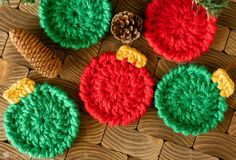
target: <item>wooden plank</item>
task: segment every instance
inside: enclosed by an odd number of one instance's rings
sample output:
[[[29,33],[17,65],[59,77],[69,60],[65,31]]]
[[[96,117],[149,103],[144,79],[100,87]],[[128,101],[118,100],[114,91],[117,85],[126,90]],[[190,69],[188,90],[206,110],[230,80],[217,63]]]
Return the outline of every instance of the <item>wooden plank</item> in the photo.
[[[17,8],[20,2],[20,0],[9,0],[9,3],[11,7],[16,8]]]
[[[1,58],[2,54],[4,48],[7,41],[8,35],[7,33],[0,30],[0,56]]]
[[[38,0],[36,0],[34,4],[25,4],[21,2],[19,6],[19,8],[20,10],[29,14],[31,14],[37,16],[38,14],[38,2],[39,4]]]
[[[155,74],[156,77],[160,79],[167,73],[171,70],[169,69],[175,68],[179,65],[178,64],[174,62],[169,61],[164,59],[160,59],[158,62]]]
[[[80,116],[80,120],[81,124],[80,125],[80,130],[78,138],[77,137],[76,142],[81,142],[86,141],[93,144],[97,144],[101,143],[101,139],[102,140],[106,125],[99,123],[99,122],[88,115],[82,112]]]
[[[6,160],[5,159],[9,160],[13,160],[20,159],[29,160],[30,158],[29,156],[25,155],[22,154],[18,152],[18,150],[13,147],[9,144],[1,142],[0,143],[0,159]]]
[[[223,51],[227,42],[230,30],[228,29],[230,28],[220,25],[218,25],[218,29],[214,39],[214,41],[211,46],[211,48],[212,48],[219,51]]]
[[[219,24],[226,26],[233,29],[236,29],[236,17],[235,19],[236,15],[236,3],[232,2],[229,2],[229,7],[228,7],[222,11],[219,17]]]
[[[236,30],[232,30],[230,33],[229,37],[225,50],[225,52],[231,55],[232,55],[236,56]]]
[[[142,17],[144,17],[144,12],[146,8],[146,6],[148,2],[143,0],[119,0],[117,4],[116,13],[123,11],[130,11],[135,13]]]
[[[163,143],[163,139],[159,139],[146,135],[145,135],[134,130],[132,130],[122,127],[107,127],[102,143],[102,146],[121,152],[140,159],[157,160]]]
[[[209,70],[213,72],[219,68],[224,68],[222,69],[228,70],[231,66],[234,62],[235,64],[236,57],[229,55],[223,53],[212,49],[211,49],[206,53],[202,55],[202,56],[195,60],[191,62],[196,64],[203,65],[209,69]]]
[[[234,114],[229,128],[228,133],[231,135],[236,137],[236,112],[234,112]]]
[[[5,134],[5,130],[3,125],[4,121],[3,122],[4,118],[4,114],[9,104],[8,103],[2,96],[2,92],[1,94],[0,99],[0,141],[6,141],[7,139]]]
[[[225,113],[224,116],[224,120],[220,123],[218,125],[213,131],[214,132],[227,132],[229,128],[233,115],[234,112],[233,109],[229,108],[228,109]]]
[[[236,159],[236,138],[233,137],[225,133],[214,132],[203,135],[197,136],[196,140],[193,147],[197,150],[214,156],[217,157],[224,159],[232,159],[230,160]]]
[[[8,87],[10,87],[10,86],[23,78],[27,77],[28,73],[28,69],[26,67],[13,63],[7,61],[2,59],[0,59],[0,85]]]
[[[74,99],[74,101],[78,102],[79,100],[77,96],[78,92],[78,87],[77,83],[75,83],[65,80],[57,78],[51,79],[49,79],[44,77],[36,71],[35,70],[31,70],[28,77],[29,78],[33,80],[38,83],[48,83],[56,86],[60,88],[61,88],[67,92],[70,97]]]
[[[110,34],[106,36],[103,41],[100,49],[99,54],[106,52],[112,52],[116,53],[116,52],[122,44],[119,40],[116,39]]]
[[[129,157],[128,160],[141,160],[135,157]]]
[[[168,127],[163,123],[162,119],[159,118],[159,116],[157,116],[157,110],[153,108],[149,108],[147,112],[141,119],[138,126],[138,131],[144,134],[145,134],[159,138],[173,142],[183,146],[190,147],[192,146],[195,138],[192,136],[185,136],[181,134],[175,133]]]
[[[9,39],[7,41],[4,51],[2,55],[3,59],[7,60],[7,61],[15,63],[21,65],[25,66],[29,68],[33,68],[32,67],[29,63],[29,62],[26,61],[22,55],[21,57],[21,55],[17,50],[11,41],[9,37]]]
[[[69,55],[65,58],[63,67],[61,72],[60,75],[61,78],[64,79],[68,80],[72,82],[79,83],[81,74],[82,74],[84,67],[88,64],[89,64],[93,57],[96,57],[98,53],[101,43],[98,44],[93,46],[92,47],[88,49],[82,49],[76,52],[69,52],[70,55]],[[69,50],[67,50],[66,52],[67,54]]]
[[[196,151],[195,150],[180,146],[171,142],[168,142],[168,141],[164,143],[161,154],[159,160],[191,160],[218,160],[218,158]]]
[[[70,148],[66,158],[68,160],[73,160],[77,159],[82,160],[127,160],[127,155],[126,155],[122,153],[118,152],[108,149],[102,147],[98,145],[91,144],[87,142],[83,142],[79,143],[76,143]]]
[[[0,6],[0,29],[6,32],[9,32],[11,28],[17,27],[20,28],[24,28],[25,30],[37,32],[42,32],[40,27],[39,25],[39,21],[38,17],[21,11],[16,9],[14,9],[8,6]]]
[[[149,47],[149,46],[143,35],[140,38],[132,44],[133,47],[137,49],[141,52],[146,56],[148,60],[146,66],[144,67],[148,69],[148,70],[151,74],[152,75],[154,74],[157,64],[158,60],[157,56],[153,51],[151,47]]]
[[[235,73],[236,67],[236,62],[235,58],[232,65],[231,63],[231,65],[227,71],[227,72],[232,80],[233,80],[235,84],[236,80],[236,71]],[[229,107],[233,108],[231,109],[236,109],[236,92],[234,92],[234,94],[228,98],[227,99],[227,103],[228,101]]]

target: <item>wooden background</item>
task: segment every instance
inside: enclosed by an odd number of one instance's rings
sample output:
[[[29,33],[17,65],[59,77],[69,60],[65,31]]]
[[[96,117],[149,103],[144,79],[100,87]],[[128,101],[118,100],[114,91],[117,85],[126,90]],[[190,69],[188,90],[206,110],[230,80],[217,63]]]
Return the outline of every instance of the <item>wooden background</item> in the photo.
[[[118,49],[121,43],[108,34],[102,41],[88,49],[83,49],[76,51],[61,48],[50,41],[39,27],[39,21],[37,15],[37,3],[33,6],[26,6],[20,3],[19,0],[10,0],[10,5],[0,6],[0,93],[18,80],[25,77],[29,77],[37,82],[48,82],[59,86],[67,91],[78,102],[81,112],[81,131],[73,146],[62,155],[55,158],[62,159],[99,160],[158,160],[186,160],[190,159],[213,160],[221,159],[232,160],[236,160],[236,94],[228,99],[229,108],[225,115],[225,120],[215,129],[209,133],[195,137],[191,136],[186,137],[180,134],[173,133],[172,130],[165,126],[160,118],[156,117],[156,111],[152,106],[148,111],[141,119],[129,126],[125,127],[117,127],[111,128],[105,125],[99,123],[88,115],[84,109],[82,104],[76,97],[78,90],[79,79],[85,65],[94,57],[105,51],[114,51]],[[32,68],[21,56],[16,50],[8,37],[8,32],[13,27],[19,27],[32,32],[37,35],[60,55],[64,62],[64,66],[60,75],[55,79],[47,79],[42,77],[36,72]],[[236,83],[236,1],[230,3],[230,8],[224,10],[219,19],[219,28],[217,34],[209,52],[204,55],[194,62],[208,67],[212,71],[220,67],[225,68]],[[143,37],[142,37],[131,45],[143,52],[148,58],[148,63],[146,67],[157,81],[171,68],[177,65],[155,55]],[[0,159],[30,159],[29,156],[20,154],[17,150],[12,147],[5,136],[3,125],[3,114],[7,107],[7,102],[0,96]],[[112,0],[114,13],[125,10],[132,11],[144,17],[143,13],[147,2],[144,0]]]

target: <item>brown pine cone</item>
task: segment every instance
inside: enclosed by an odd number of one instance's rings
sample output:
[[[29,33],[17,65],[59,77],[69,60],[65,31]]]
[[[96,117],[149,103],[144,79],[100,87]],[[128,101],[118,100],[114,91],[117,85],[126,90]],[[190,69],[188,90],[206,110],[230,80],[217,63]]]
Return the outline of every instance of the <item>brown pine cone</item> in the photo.
[[[115,38],[116,38],[122,42],[127,44],[131,43],[135,40],[139,38],[141,34],[143,21],[139,16],[131,12],[126,11],[116,14],[113,18],[111,24],[111,32]]]
[[[12,42],[17,49],[26,60],[27,61],[35,68],[35,70],[42,74],[45,77],[50,78],[54,78],[58,75],[61,70],[62,66],[62,62],[60,58],[50,49],[34,35],[25,31],[21,29],[12,29],[10,32],[10,37]]]

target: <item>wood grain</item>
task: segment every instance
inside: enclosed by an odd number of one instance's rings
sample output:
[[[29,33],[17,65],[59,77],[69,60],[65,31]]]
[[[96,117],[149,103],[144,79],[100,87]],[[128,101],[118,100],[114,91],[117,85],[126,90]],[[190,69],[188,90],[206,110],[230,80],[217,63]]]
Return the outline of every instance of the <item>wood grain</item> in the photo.
[[[39,26],[39,22],[38,17],[21,11],[16,9],[14,9],[8,6],[0,6],[0,29],[6,32],[9,32],[11,28],[17,27],[19,28],[23,28],[28,31],[37,32],[42,32]]]
[[[122,44],[119,40],[115,39],[111,34],[109,34],[103,39],[102,43],[99,53],[100,54],[106,52],[112,52],[116,53],[116,52]]]
[[[232,55],[236,56],[236,30],[232,30],[230,33],[230,34],[225,50],[225,52],[231,55]]]
[[[119,0],[117,4],[116,11],[116,13],[123,11],[130,11],[135,13],[142,17],[144,17],[144,13],[147,3],[147,1],[141,0]]]
[[[4,118],[3,119],[4,115],[4,114],[8,106],[8,102],[2,97],[2,95],[1,93],[0,100],[0,141],[6,141],[7,139],[5,134],[5,130],[3,125],[4,123],[3,124],[4,120],[3,122]]]
[[[77,96],[78,92],[78,87],[77,83],[75,83],[65,80],[57,78],[51,79],[46,78],[44,77],[36,71],[35,70],[31,70],[28,77],[29,78],[33,80],[38,83],[45,83],[43,82],[48,83],[54,85],[60,88],[61,88],[67,92],[69,96],[75,100],[77,102],[79,101]]]
[[[137,49],[141,52],[146,56],[148,60],[146,66],[144,67],[148,69],[148,70],[151,74],[152,75],[154,74],[157,64],[158,61],[157,54],[154,53],[151,47],[149,47],[149,46],[143,35],[139,38],[139,39],[132,44],[132,48],[133,47]]]
[[[159,160],[218,160],[218,158],[212,156],[196,151],[195,150],[180,146],[171,142],[165,142],[163,146],[161,154]]]
[[[128,160],[141,160],[135,157],[129,157]]]
[[[229,134],[236,137],[236,112],[234,112],[232,120],[228,131]]]
[[[4,48],[7,41],[8,35],[7,33],[0,30],[0,56],[2,56],[2,53]]]
[[[229,7],[228,7],[222,11],[219,17],[219,24],[226,26],[233,29],[236,29],[236,17],[235,19],[236,15],[236,3],[232,2],[229,2]]]
[[[236,57],[229,55],[226,54],[212,49],[211,49],[206,53],[202,55],[202,56],[195,60],[191,62],[196,64],[203,65],[208,68],[212,72],[219,68],[224,68],[222,69],[228,70],[231,66],[234,62],[235,64]]]
[[[97,43],[99,44],[95,45],[88,49],[82,49],[76,52],[74,52],[70,50],[64,51],[69,54],[66,58],[65,58],[63,67],[61,72],[60,75],[61,78],[64,79],[77,83],[79,83],[81,74],[82,74],[84,67],[90,62],[92,58],[97,56],[101,43]]]
[[[205,135],[201,135],[197,137],[195,142],[194,145],[194,149],[220,158],[230,160],[235,160],[236,158],[236,138],[233,137],[225,133],[213,132],[215,133],[209,133]]]
[[[9,0],[9,3],[11,7],[16,8],[17,8],[20,2],[20,0]]]
[[[233,109],[229,108],[228,109],[225,113],[224,116],[224,120],[220,123],[218,125],[213,131],[214,132],[227,132],[229,128],[233,115],[234,112]]]
[[[34,4],[25,4],[21,2],[19,6],[19,8],[20,10],[29,14],[31,14],[37,16],[38,14],[38,0],[36,0]]]
[[[108,149],[102,147],[98,145],[91,144],[87,142],[83,142],[79,143],[76,143],[70,148],[66,159],[69,160],[73,160],[77,159],[82,160],[127,160],[127,155],[126,155],[122,153],[118,152]]]
[[[102,143],[102,146],[118,151],[140,159],[147,160],[155,160],[157,159],[161,149],[163,143],[163,139],[159,139],[149,136],[145,135],[134,130],[132,130],[122,127],[114,127],[112,128],[107,126]]]
[[[223,51],[227,42],[230,30],[229,28],[221,25],[218,25],[218,29],[216,34],[212,45],[211,44],[211,48],[212,48],[219,51]]]
[[[17,64],[25,66],[29,68],[33,68],[32,67],[29,63],[29,62],[26,61],[22,55],[21,57],[21,55],[17,50],[11,41],[9,37],[9,39],[7,41],[4,51],[2,55],[2,56],[4,59]]]
[[[174,62],[169,61],[164,59],[160,59],[158,62],[155,74],[156,77],[160,79],[167,73],[171,70],[169,69],[175,68],[179,65],[178,64]]]
[[[229,69],[228,68],[227,72],[232,80],[233,80],[235,84],[236,81],[236,71],[235,73],[236,69],[236,62],[235,64],[236,60],[235,59],[233,65],[232,63]],[[229,105],[229,107],[233,108],[231,109],[236,109],[236,92],[234,92],[234,94],[227,99],[227,101]]]
[[[141,119],[138,126],[138,131],[144,134],[145,134],[159,138],[173,142],[183,146],[190,147],[192,146],[195,138],[192,136],[185,136],[181,134],[174,133],[170,128],[166,126],[163,122],[157,115],[157,110],[153,108],[150,108],[147,112]]]
[[[6,61],[7,60],[0,59],[0,85],[4,86],[9,87],[16,82],[21,79],[27,77],[28,73],[28,68],[25,67],[17,64]]]
[[[86,141],[93,144],[97,144],[101,143],[101,139],[102,140],[106,125],[100,123],[96,120],[91,117],[85,113],[82,112],[80,116],[80,120],[81,124],[80,125],[80,130],[78,138],[77,137],[76,142],[81,142]]]
[[[12,160],[17,160],[15,159],[24,160],[22,159],[27,160],[31,159],[30,158],[29,156],[25,155],[22,154],[17,151],[17,149],[16,149],[9,144],[1,142],[0,143],[0,159],[5,160],[3,159]]]

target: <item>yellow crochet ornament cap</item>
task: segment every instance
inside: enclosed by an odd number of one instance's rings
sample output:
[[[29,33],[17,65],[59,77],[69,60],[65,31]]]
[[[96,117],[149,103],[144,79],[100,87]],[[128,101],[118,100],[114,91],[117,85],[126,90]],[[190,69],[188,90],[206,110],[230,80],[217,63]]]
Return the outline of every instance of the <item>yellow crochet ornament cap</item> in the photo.
[[[220,89],[221,90],[220,95],[224,97],[228,97],[227,98],[233,94],[235,89],[235,85],[234,83],[227,73],[224,69],[219,68],[219,69],[214,72],[212,76],[212,81],[218,83],[218,89]]]
[[[147,61],[147,60],[146,56],[139,51],[134,48],[130,47],[126,45],[124,45],[120,47],[116,54],[116,58],[119,60],[121,60],[128,59],[126,60],[130,63],[136,64],[134,65],[138,68],[142,68],[146,65]]]
[[[3,93],[3,97],[11,104],[19,103],[20,102],[20,98],[26,97],[28,94],[29,93],[33,93],[35,85],[35,82],[34,81],[27,78],[22,79],[24,80],[17,81],[17,83],[13,84],[10,88]]]

